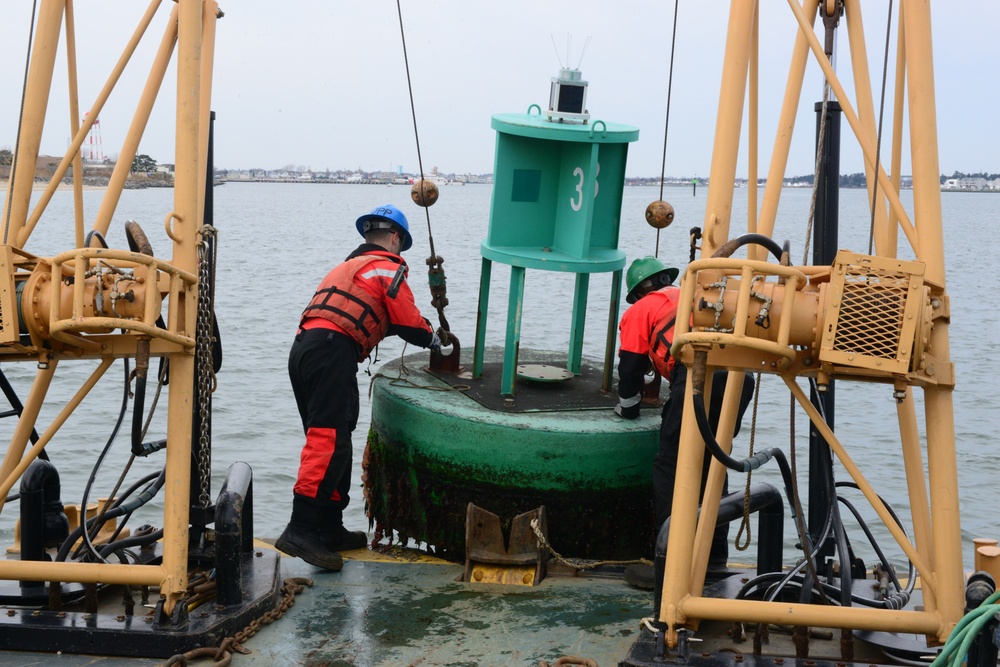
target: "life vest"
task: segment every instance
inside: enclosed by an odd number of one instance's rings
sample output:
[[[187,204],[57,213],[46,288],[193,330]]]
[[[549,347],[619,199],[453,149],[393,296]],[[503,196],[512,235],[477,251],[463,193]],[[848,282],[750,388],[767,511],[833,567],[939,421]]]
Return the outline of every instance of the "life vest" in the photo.
[[[386,334],[390,323],[385,304],[355,282],[355,277],[362,269],[376,261],[385,260],[402,263],[401,259],[387,255],[371,255],[365,254],[350,259],[331,270],[319,285],[314,295],[302,314],[302,320],[318,317],[334,323],[355,340],[361,349],[360,359],[365,359]]]
[[[649,346],[649,357],[657,371],[663,377],[668,379],[676,361],[670,354],[670,348],[673,341],[676,316],[680,293],[680,289],[676,287],[668,287],[657,291],[666,297],[667,307],[661,309],[650,333]]]

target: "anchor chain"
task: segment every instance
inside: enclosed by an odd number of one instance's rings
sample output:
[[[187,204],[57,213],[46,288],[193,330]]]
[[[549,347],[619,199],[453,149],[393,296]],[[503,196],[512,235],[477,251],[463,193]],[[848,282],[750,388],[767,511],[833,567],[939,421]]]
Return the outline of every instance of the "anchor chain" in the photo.
[[[207,508],[211,505],[210,496],[211,455],[210,441],[210,394],[214,391],[216,384],[212,355],[212,309],[210,284],[211,278],[211,267],[215,265],[216,258],[215,254],[216,244],[209,241],[217,236],[217,229],[210,225],[203,225],[201,231],[202,240],[199,244],[199,264],[198,303],[196,321],[196,369],[198,388],[199,434],[198,438],[199,446],[198,468],[200,481],[199,505],[203,508]],[[208,257],[209,245],[212,250],[212,258]]]
[[[563,656],[556,660],[552,665],[552,667],[558,667],[570,665],[573,665],[585,667],[599,667],[597,662],[592,659],[575,656]],[[541,660],[539,663],[539,667],[550,667],[550,663],[545,660]]]
[[[252,621],[242,630],[223,640],[218,648],[206,647],[196,649],[170,657],[163,667],[186,666],[196,660],[210,658],[214,661],[211,667],[224,667],[230,664],[233,652],[244,654],[252,653],[242,645],[257,633],[264,625],[268,625],[281,618],[288,609],[294,605],[296,596],[302,592],[306,586],[312,587],[313,581],[308,578],[297,577],[285,579],[281,591],[284,597],[275,607]]]
[[[531,519],[530,525],[535,535],[539,545],[547,550],[557,562],[576,570],[586,570],[607,565],[623,566],[636,564],[647,565],[652,565],[652,562],[647,559],[621,560],[610,560],[584,561],[577,559],[568,559],[555,551],[541,531],[538,519]],[[557,661],[555,664],[586,664],[584,663],[561,663]]]

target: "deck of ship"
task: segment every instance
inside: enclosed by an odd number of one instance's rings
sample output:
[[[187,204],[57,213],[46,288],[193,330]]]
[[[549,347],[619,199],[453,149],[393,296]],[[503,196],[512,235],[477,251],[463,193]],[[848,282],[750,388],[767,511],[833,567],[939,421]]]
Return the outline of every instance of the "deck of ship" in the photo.
[[[252,653],[232,656],[234,666],[278,665],[373,666],[480,666],[534,665],[570,654],[591,659],[601,666],[616,665],[639,636],[640,619],[652,613],[652,593],[626,586],[619,571],[571,576],[552,574],[535,587],[461,583],[463,566],[402,549],[389,554],[361,550],[345,553],[345,567],[340,573],[324,572],[297,559],[281,558],[283,577],[308,577],[313,581],[281,619],[264,627],[244,645]],[[0,666],[57,664],[71,666],[163,665],[165,660],[44,653],[0,652]],[[212,664],[209,659],[191,664]]]

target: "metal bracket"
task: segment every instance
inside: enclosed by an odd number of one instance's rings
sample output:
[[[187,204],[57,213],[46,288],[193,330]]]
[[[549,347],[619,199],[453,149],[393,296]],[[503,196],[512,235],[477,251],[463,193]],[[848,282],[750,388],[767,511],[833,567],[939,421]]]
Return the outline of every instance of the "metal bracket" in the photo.
[[[467,508],[466,533],[466,562],[463,580],[467,582],[524,585],[538,585],[544,577],[548,553],[539,542],[531,526],[532,520],[537,520],[541,534],[547,538],[547,520],[544,505],[515,517],[510,523],[509,540],[504,539],[500,517],[470,503]]]
[[[461,371],[460,359],[461,353],[461,349],[460,342],[454,334],[449,332],[448,338],[451,351],[445,354],[440,350],[431,350],[429,368],[434,371],[446,372],[456,374]]]

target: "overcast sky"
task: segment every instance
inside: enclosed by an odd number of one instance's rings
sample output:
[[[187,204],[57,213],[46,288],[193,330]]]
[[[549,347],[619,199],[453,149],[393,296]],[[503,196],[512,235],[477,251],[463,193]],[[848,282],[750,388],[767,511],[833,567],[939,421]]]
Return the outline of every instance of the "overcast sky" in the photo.
[[[436,166],[444,173],[492,172],[495,140],[490,114],[526,111],[531,103],[546,104],[550,79],[562,65],[579,66],[590,85],[587,100],[591,117],[639,127],[640,139],[630,147],[627,175],[652,176],[660,174],[674,2],[579,0],[569,3],[532,0],[403,2],[402,10],[425,172]],[[220,3],[226,14],[218,25],[213,108],[217,111],[216,166],[232,168],[278,168],[290,164],[318,170],[345,168],[418,170],[396,3],[391,0],[230,0]],[[937,1],[933,8],[941,171],[1000,171],[1000,133],[997,129],[1000,4],[997,0]],[[667,175],[708,175],[729,3],[718,0],[685,0],[680,3],[666,167]],[[76,0],[82,111],[92,103],[147,5],[139,0]],[[785,1],[762,2],[761,153],[773,140],[773,122],[783,94],[788,56],[794,39],[794,20]],[[6,57],[0,75],[0,147],[14,147],[32,2],[4,0],[0,36]],[[167,0],[100,119],[105,153],[116,155],[173,2]],[[140,150],[161,162],[172,162],[174,79],[171,73]],[[62,155],[69,140],[64,56],[59,59],[42,153]],[[882,67],[887,1],[863,2],[876,105]],[[812,173],[813,119],[800,119],[788,174]],[[803,109],[822,98],[822,81],[817,65],[807,70]],[[852,89],[846,31],[842,26],[838,71]],[[862,171],[860,153],[848,148],[842,160],[843,173]],[[737,171],[746,174],[745,156]]]

